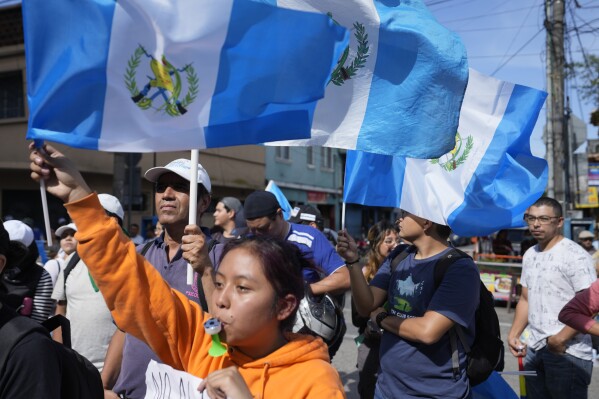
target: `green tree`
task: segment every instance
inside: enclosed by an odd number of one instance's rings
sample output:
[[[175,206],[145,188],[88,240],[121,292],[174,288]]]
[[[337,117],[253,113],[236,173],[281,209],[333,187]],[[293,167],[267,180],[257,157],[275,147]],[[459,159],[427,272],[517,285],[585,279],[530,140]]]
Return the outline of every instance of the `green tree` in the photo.
[[[593,55],[587,55],[587,63],[579,62],[571,64],[574,75],[578,78],[578,84],[577,88],[584,99],[596,105],[599,105],[599,56]]]
[[[588,55],[586,58],[586,62],[577,62],[568,65],[568,75],[577,77],[577,84],[576,88],[584,99],[593,105],[599,108],[599,56],[595,55]],[[599,125],[599,110],[595,110],[591,116],[591,121],[595,126]]]

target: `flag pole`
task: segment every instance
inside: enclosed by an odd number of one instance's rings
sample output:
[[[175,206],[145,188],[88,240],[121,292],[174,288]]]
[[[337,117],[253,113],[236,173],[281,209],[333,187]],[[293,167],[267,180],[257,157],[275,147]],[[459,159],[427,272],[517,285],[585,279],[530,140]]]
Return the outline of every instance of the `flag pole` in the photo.
[[[47,195],[45,181],[44,179],[40,179],[40,190],[41,198],[43,213],[44,223],[46,234],[46,242],[47,246],[52,246],[53,244],[52,232],[51,232],[49,212],[47,199]],[[41,153],[45,153],[43,146],[43,140],[34,140],[35,145]]]
[[[190,182],[190,193],[189,216],[189,224],[197,224],[197,179],[198,173],[199,153],[199,149],[192,149],[191,152]],[[194,272],[192,266],[188,262],[187,273],[187,284],[192,286],[193,282],[193,274]]]
[[[344,230],[345,230],[345,226],[346,208],[346,203],[344,202],[342,202],[342,207],[341,224],[341,229]]]

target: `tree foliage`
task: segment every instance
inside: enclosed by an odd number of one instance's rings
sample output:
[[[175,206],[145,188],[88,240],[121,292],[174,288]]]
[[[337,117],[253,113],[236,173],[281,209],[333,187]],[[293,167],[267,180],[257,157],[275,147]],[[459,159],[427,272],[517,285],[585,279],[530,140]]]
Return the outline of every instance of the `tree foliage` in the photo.
[[[577,62],[568,65],[569,75],[577,77],[577,84],[576,88],[580,93],[583,98],[595,106],[599,106],[599,56],[595,55],[588,55],[586,58],[586,62]]]

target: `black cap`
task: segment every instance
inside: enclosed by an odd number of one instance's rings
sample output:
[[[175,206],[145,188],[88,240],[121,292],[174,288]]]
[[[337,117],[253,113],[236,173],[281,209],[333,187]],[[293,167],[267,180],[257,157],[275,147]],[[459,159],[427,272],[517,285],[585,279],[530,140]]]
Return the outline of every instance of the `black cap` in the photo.
[[[288,221],[292,223],[314,222],[318,224],[324,220],[319,210],[312,206],[307,204],[294,208],[291,212],[291,216]]]
[[[266,191],[255,191],[247,197],[244,203],[245,219],[253,219],[272,215],[272,214],[276,213],[280,206],[274,194]]]

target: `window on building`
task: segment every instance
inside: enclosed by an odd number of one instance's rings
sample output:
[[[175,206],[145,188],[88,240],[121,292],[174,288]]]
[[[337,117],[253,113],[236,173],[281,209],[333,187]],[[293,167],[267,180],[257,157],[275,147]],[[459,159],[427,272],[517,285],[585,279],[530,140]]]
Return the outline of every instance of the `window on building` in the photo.
[[[290,160],[290,151],[289,147],[283,146],[277,146],[276,149],[276,159],[279,160],[283,160],[287,161]]]
[[[332,148],[325,147],[321,147],[321,167],[324,169],[333,169],[333,153]]]
[[[307,154],[306,162],[309,167],[313,167],[314,165],[314,152],[313,147],[306,147],[306,156]]]
[[[20,71],[15,71],[0,73],[0,119],[16,118],[25,116],[23,84],[22,72]]]

